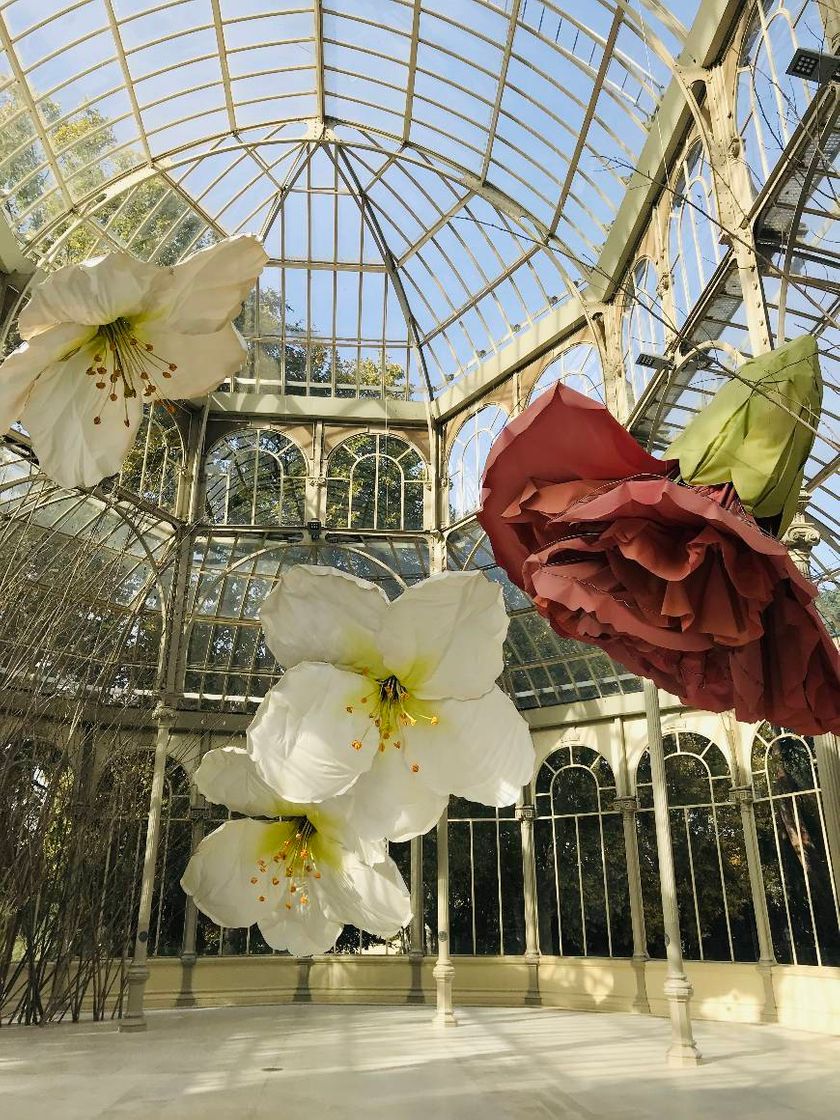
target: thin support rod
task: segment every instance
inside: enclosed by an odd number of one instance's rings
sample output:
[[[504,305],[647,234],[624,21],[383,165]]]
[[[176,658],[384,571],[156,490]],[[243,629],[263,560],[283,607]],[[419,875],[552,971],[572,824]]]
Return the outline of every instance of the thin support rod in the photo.
[[[457,1020],[454,1014],[452,991],[455,970],[450,957],[449,930],[449,868],[448,807],[443,813],[437,825],[437,875],[438,897],[438,957],[433,972],[436,988],[436,1010],[433,1022],[438,1027],[453,1027],[457,1025]]]

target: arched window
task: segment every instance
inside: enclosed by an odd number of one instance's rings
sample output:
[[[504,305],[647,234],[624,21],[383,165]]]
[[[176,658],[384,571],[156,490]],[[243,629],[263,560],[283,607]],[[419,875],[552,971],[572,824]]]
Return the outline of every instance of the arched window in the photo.
[[[145,501],[172,512],[175,508],[180,474],[183,468],[184,450],[180,432],[175,421],[162,403],[154,403],[146,412],[133,447],[124,461],[120,474],[120,484],[138,495]]]
[[[719,240],[719,230],[713,193],[711,171],[703,144],[697,140],[677,167],[669,234],[670,255],[677,324],[682,324],[699,299],[709,278],[720,261],[722,255]]]
[[[491,447],[496,437],[507,421],[507,414],[498,406],[488,405],[469,417],[460,427],[451,448],[448,461],[448,470],[450,491],[449,500],[450,519],[454,522],[478,509],[481,476]]]
[[[637,364],[640,353],[663,354],[666,344],[666,334],[658,288],[658,276],[653,262],[647,258],[636,263],[629,277],[627,300],[622,320],[622,338],[625,376],[631,407],[640,398],[652,375],[654,369]]]
[[[426,465],[417,450],[402,439],[382,434],[352,436],[337,447],[330,455],[327,472],[327,500],[326,525],[336,528],[418,530],[423,528],[424,488],[426,477]]]
[[[820,51],[828,50],[817,0],[759,0],[745,39],[739,64],[737,92],[737,125],[745,143],[745,155],[755,187],[759,189],[765,183],[801,119],[817,88],[815,84],[787,74],[786,70],[797,47],[805,47]]]
[[[590,343],[579,343],[570,347],[557,357],[542,373],[532,389],[528,399],[529,403],[560,381],[571,388],[589,397],[604,402],[603,376],[597,347]]]
[[[752,760],[756,826],[775,955],[781,963],[840,965],[840,913],[828,855],[822,802],[812,741],[765,724],[757,733],[753,743]]]
[[[525,951],[523,873],[520,826],[513,807],[498,809],[452,797],[449,805],[450,895],[450,932],[452,953],[468,955],[518,955]]]
[[[243,525],[302,525],[305,519],[304,506],[307,468],[305,458],[296,444],[283,434],[269,428],[255,429],[248,428],[230,433],[218,441],[208,453],[205,468],[205,507],[208,520],[216,524]]]
[[[613,807],[616,793],[613,773],[607,760],[590,748],[577,745],[558,748],[542,764],[535,780],[535,851],[540,951],[548,955],[630,956],[633,952],[622,816]]]
[[[720,749],[704,736],[691,732],[680,732],[664,736],[665,764],[683,948],[686,957],[703,960],[758,960],[758,951],[745,848],[739,808],[729,800],[732,782],[727,762]],[[637,792],[640,808],[637,818],[641,870],[649,952],[651,956],[664,957],[664,949],[652,787],[649,753],[644,752],[637,770]]]

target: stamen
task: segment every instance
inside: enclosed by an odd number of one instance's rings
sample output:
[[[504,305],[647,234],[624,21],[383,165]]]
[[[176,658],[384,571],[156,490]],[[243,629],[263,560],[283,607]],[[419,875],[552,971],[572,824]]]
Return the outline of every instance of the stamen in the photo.
[[[150,397],[159,392],[155,378],[171,379],[178,366],[155,354],[153,345],[139,341],[129,320],[120,318],[100,327],[96,335],[103,344],[101,351],[97,351],[85,373],[90,376],[97,377],[96,386],[98,390],[109,390],[93,419],[95,425],[101,424],[103,410],[107,404],[123,399],[123,422],[126,427],[131,426],[126,402],[137,397],[139,387],[143,385],[143,397]]]

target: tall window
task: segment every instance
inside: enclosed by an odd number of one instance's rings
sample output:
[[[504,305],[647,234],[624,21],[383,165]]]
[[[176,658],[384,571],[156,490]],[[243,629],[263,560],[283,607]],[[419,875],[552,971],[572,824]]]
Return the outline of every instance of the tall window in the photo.
[[[507,421],[507,414],[498,406],[488,405],[469,417],[461,426],[451,448],[448,461],[448,470],[450,490],[449,502],[450,520],[455,521],[478,509],[481,476],[492,444]]]
[[[146,412],[133,447],[124,461],[120,474],[120,484],[135,493],[145,501],[172,512],[175,507],[180,473],[183,467],[184,449],[179,429],[175,421],[162,403],[151,404]]]
[[[216,524],[273,526],[303,524],[306,477],[306,460],[297,445],[286,436],[269,428],[257,429],[248,428],[230,433],[218,441],[208,453],[205,469],[205,507],[208,520]]]
[[[722,751],[704,736],[691,732],[680,732],[664,738],[666,776],[683,948],[686,957],[703,960],[757,960],[758,952],[744,840],[739,808],[729,800],[732,782],[728,766]],[[640,809],[637,817],[641,868],[649,953],[657,958],[665,955],[664,948],[650,761],[646,751],[638,766],[637,787]]]
[[[327,501],[326,524],[337,528],[422,530],[426,465],[418,452],[404,440],[384,434],[352,436],[337,447],[330,456],[327,473]]]
[[[535,384],[529,396],[529,403],[560,381],[571,388],[587,396],[604,402],[603,376],[597,347],[590,343],[579,343],[570,347],[561,354],[544,370]]]
[[[752,758],[756,824],[775,955],[781,963],[840,966],[840,913],[828,855],[824,816],[812,741],[764,724],[754,739]]]
[[[815,0],[761,0],[757,5],[744,44],[739,65],[737,93],[737,114],[738,128],[745,141],[745,155],[756,189],[760,188],[768,178],[801,119],[816,89],[816,85],[787,74],[786,70],[797,47],[828,51],[818,4]]]
[[[541,766],[535,781],[536,814],[535,829],[535,850],[540,950],[546,955],[631,956],[633,951],[622,815],[613,809],[616,792],[613,772],[606,759],[590,748],[577,745],[562,747],[552,752]]]
[[[716,211],[713,195],[711,170],[702,142],[698,140],[690,148],[677,170],[670,223],[669,240],[674,295],[678,325],[682,324],[701,296],[709,279],[722,257]]]
[[[450,932],[452,953],[474,955],[522,954],[525,950],[523,875],[520,826],[513,807],[498,809],[452,797],[449,808],[450,886]]]
[[[626,382],[631,406],[640,398],[654,370],[640,365],[638,359],[641,353],[663,354],[666,344],[666,333],[658,287],[658,276],[652,260],[642,259],[634,266],[629,278],[627,301],[622,320],[622,341]]]

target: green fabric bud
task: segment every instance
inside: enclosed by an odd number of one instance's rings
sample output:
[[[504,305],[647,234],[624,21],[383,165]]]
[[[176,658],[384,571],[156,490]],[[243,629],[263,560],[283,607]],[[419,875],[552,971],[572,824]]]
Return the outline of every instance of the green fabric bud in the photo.
[[[686,482],[697,485],[732,483],[744,507],[758,519],[780,519],[776,534],[781,536],[789,525],[796,508],[806,463],[811,451],[820,414],[823,390],[816,339],[807,334],[746,362],[667,449],[665,457],[679,460],[681,476]]]

